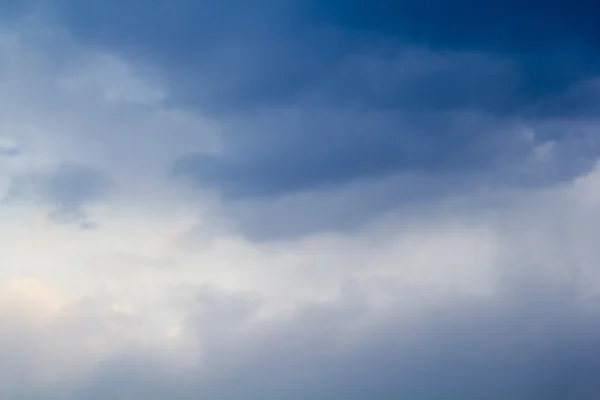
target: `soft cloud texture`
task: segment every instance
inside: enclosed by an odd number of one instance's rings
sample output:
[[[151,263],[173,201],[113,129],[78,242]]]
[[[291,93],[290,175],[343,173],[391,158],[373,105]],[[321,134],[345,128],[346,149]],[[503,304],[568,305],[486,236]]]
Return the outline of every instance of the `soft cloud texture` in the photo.
[[[541,26],[554,27],[543,35],[523,28],[537,9],[533,6],[493,5],[479,20],[467,16],[474,3],[451,9],[443,25],[428,10],[441,4],[331,3],[250,1],[241,5],[188,1],[115,3],[0,1],[6,23],[0,37],[0,182],[4,202],[0,208],[0,397],[7,399],[399,399],[596,399],[600,395],[599,322],[600,171],[595,134],[598,128],[598,84],[591,53],[599,37],[582,6],[549,6]],[[555,50],[530,50],[556,38],[565,38]],[[563,51],[572,56],[570,63],[545,63]],[[517,22],[519,44],[503,21]]]
[[[35,174],[28,174],[14,177],[10,185],[5,202],[19,201],[25,199],[31,199],[35,202],[49,205],[51,209],[50,215],[54,220],[67,222],[76,221],[81,221],[86,225],[84,207],[88,203],[100,200],[105,193],[110,189],[110,180],[99,172],[84,165],[64,164],[47,173]]]

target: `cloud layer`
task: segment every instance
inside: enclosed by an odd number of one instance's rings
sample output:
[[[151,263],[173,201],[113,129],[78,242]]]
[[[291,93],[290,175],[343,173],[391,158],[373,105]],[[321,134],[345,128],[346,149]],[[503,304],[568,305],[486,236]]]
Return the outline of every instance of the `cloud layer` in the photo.
[[[597,53],[600,37],[589,6],[508,2],[443,4],[439,2],[364,2],[260,1],[211,3],[186,1],[131,2],[0,1],[0,197],[0,238],[0,397],[8,399],[379,399],[597,399],[600,349],[599,268],[600,171],[597,140],[599,95]]]

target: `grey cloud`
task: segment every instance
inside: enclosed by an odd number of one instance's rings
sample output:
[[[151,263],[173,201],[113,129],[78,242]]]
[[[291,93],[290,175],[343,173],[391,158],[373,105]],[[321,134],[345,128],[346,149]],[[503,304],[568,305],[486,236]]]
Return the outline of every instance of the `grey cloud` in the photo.
[[[135,327],[137,322],[128,315],[112,310],[110,302],[96,298],[85,298],[70,303],[59,310],[53,310],[53,297],[48,298],[34,288],[30,293],[26,290],[6,295],[4,284],[0,306],[0,355],[2,359],[0,366],[0,395],[6,399],[80,399],[75,395],[80,385],[84,385],[86,374],[81,370],[93,360],[103,359],[101,350],[122,340],[121,333]],[[108,348],[108,353],[104,353],[105,358],[119,357],[117,348]]]
[[[52,171],[45,173],[35,173],[20,175],[13,178],[4,202],[25,201],[32,201],[49,208],[50,216],[56,221],[62,223],[78,222],[83,227],[92,227],[87,219],[85,210],[86,206],[102,199],[108,192],[112,184],[112,180],[100,171],[86,165],[71,163],[64,163],[59,165]]]
[[[9,138],[3,137],[0,136],[0,157],[14,157],[18,155],[22,154],[23,150],[18,144]]]
[[[567,400],[572,398],[591,400],[600,395],[600,386],[595,378],[600,371],[600,362],[595,355],[600,349],[598,311],[585,308],[586,304],[564,284],[555,285],[543,279],[522,283],[516,293],[513,288],[497,298],[488,300],[466,297],[440,301],[414,315],[395,305],[383,312],[374,310],[356,285],[334,302],[302,306],[293,313],[265,322],[246,322],[253,305],[222,295],[203,299],[204,312],[216,311],[215,317],[189,326],[209,352],[202,358],[206,368],[189,371],[171,381],[164,375],[156,375],[149,363],[120,363],[101,368],[102,374],[84,390],[86,398],[102,398],[101,394],[127,393],[134,399],[199,398],[245,399],[249,398],[334,399],[396,399],[400,397],[415,399],[503,399],[510,398]],[[219,315],[237,316],[235,325],[219,323]],[[402,286],[397,286],[398,301],[402,298]]]
[[[15,147],[4,146],[4,147],[0,145],[0,157],[13,157],[17,156],[21,154],[21,150],[19,148]]]
[[[476,2],[465,0],[451,5],[435,0],[415,4],[409,1],[390,2],[386,0],[337,2],[251,0],[243,3],[226,1],[217,4],[184,0],[147,2],[130,0],[126,6],[114,1],[105,1],[100,4],[67,0],[45,3],[32,0],[23,3],[44,8],[79,40],[88,45],[111,49],[129,56],[150,59],[170,71],[169,76],[179,101],[201,103],[204,108],[226,111],[295,103],[308,91],[320,87],[346,59],[374,48],[404,44],[427,47],[437,52],[458,51],[507,56],[516,64],[518,80],[507,98],[474,104],[475,107],[512,108],[562,91],[573,83],[598,71],[597,47],[600,43],[600,36],[592,17],[596,7],[535,1],[526,5],[512,1],[496,1],[484,7]],[[451,104],[460,103],[473,87],[457,85],[450,79],[442,79],[446,86],[454,87]],[[485,91],[494,87],[508,94],[496,79],[487,80],[480,92],[490,100],[493,94]],[[13,1],[3,5],[7,10],[15,10]],[[363,77],[359,74],[354,76],[359,83]],[[386,81],[387,85],[394,87],[394,81]],[[160,32],[155,29],[157,22],[161,27]],[[434,103],[439,99],[427,98]],[[481,81],[480,77],[470,81]]]
[[[422,290],[409,281],[382,276],[347,283],[334,300],[299,304],[270,318],[258,318],[266,299],[255,293],[228,292],[207,288],[175,287],[174,301],[188,313],[183,335],[201,346],[196,364],[181,368],[165,362],[150,350],[128,346],[120,356],[112,357],[83,378],[67,382],[54,392],[50,390],[36,398],[95,399],[118,396],[150,400],[214,398],[231,400],[252,399],[396,399],[401,398],[431,400],[461,399],[594,400],[600,395],[597,377],[600,372],[600,310],[598,306],[597,277],[598,204],[591,199],[578,197],[598,188],[594,182],[578,182],[568,188],[518,199],[518,207],[507,201],[487,212],[477,224],[486,224],[495,234],[494,287],[483,288],[484,294]],[[86,313],[91,331],[104,325],[102,317]],[[463,220],[457,212],[445,213],[436,207],[444,216]],[[475,215],[472,208],[466,206],[468,219]],[[380,296],[389,300],[386,306],[377,301]],[[84,315],[76,314],[72,321],[81,320]],[[86,330],[76,330],[84,338]],[[409,229],[408,234],[420,231]]]
[[[562,165],[562,160],[531,170],[532,145],[509,132],[512,125],[550,122],[570,107],[569,116],[594,115],[597,101],[589,89],[569,90],[597,74],[597,37],[586,15],[579,6],[540,5],[496,4],[493,12],[467,0],[452,8],[433,0],[416,6],[403,2],[391,5],[386,1],[316,4],[311,1],[249,1],[242,4],[227,2],[216,4],[186,0],[152,2],[133,1],[123,6],[110,1],[96,4],[59,0],[43,6],[41,14],[62,25],[75,42],[160,70],[168,88],[164,106],[196,111],[215,118],[222,124],[223,153],[217,154],[188,154],[174,161],[173,173],[191,178],[198,186],[218,191],[227,202],[279,199],[400,175],[443,174],[458,182],[475,175],[472,187],[483,180],[498,184],[497,176],[511,176],[505,182],[554,183],[580,169]],[[544,31],[531,30],[526,22],[537,15]],[[569,129],[557,133],[557,141],[571,141]],[[444,8],[449,19],[440,20],[431,9]],[[482,11],[482,20],[468,16],[467,9]],[[514,21],[519,37],[506,27],[506,21]],[[368,24],[370,18],[383,24],[378,28]],[[564,16],[570,23],[563,26],[557,16]]]
[[[45,7],[80,43],[158,65],[164,72],[170,96],[166,103],[212,114],[229,126],[231,119],[240,123],[225,132],[226,147],[224,159],[192,155],[179,162],[177,169],[219,188],[227,195],[271,195],[360,178],[414,168],[482,168],[480,161],[502,156],[494,152],[513,143],[500,143],[495,131],[445,116],[456,111],[514,118],[537,108],[554,115],[551,105],[545,111],[544,101],[553,96],[561,99],[570,86],[594,75],[596,35],[593,31],[579,31],[590,22],[580,7],[554,5],[550,11],[538,3],[522,7],[512,2],[491,13],[481,9],[492,31],[468,18],[464,10],[480,9],[478,5],[468,1],[446,11],[450,20],[438,21],[431,9],[447,7],[436,1],[427,2],[431,7],[358,1],[347,4],[318,5],[308,1],[285,1],[256,0],[242,4],[227,2],[220,5],[185,1],[151,3],[132,1],[125,8],[111,1],[98,4],[59,0]],[[539,14],[549,36],[530,31],[523,21]],[[440,31],[474,35],[462,45],[439,35]],[[504,24],[511,19],[524,31],[518,38]],[[370,17],[388,27],[377,29],[367,23]],[[413,34],[423,28],[425,36],[419,41]],[[571,23],[561,26],[557,17],[566,17]],[[289,118],[289,110],[298,111],[301,115]],[[406,23],[389,25],[390,18]],[[565,41],[554,40],[564,33]]]
[[[563,122],[557,130],[548,127],[559,118],[575,124],[594,117],[594,81],[581,82],[569,91],[570,95],[520,107],[521,113],[488,113],[484,105],[490,102],[505,102],[520,78],[510,59],[473,54],[451,53],[439,54],[408,48],[385,58],[376,54],[348,61],[347,67],[333,71],[314,92],[291,107],[281,105],[228,117],[223,132],[224,149],[222,154],[190,154],[177,161],[174,167],[175,174],[192,177],[201,186],[214,188],[231,200],[276,197],[336,187],[363,180],[384,178],[396,174],[441,174],[459,175],[478,174],[506,175],[505,169],[511,169],[515,180],[519,180],[529,161],[534,155],[533,148],[549,137],[558,143],[570,143],[579,139]],[[517,131],[523,126],[537,127],[545,125],[529,142]],[[566,101],[573,112],[568,115],[551,110]],[[330,104],[322,98],[331,99],[337,95],[337,100]],[[589,110],[586,115],[577,113],[585,107]],[[542,181],[552,182],[551,172]],[[525,178],[535,183],[536,174]],[[587,155],[595,156],[598,152],[586,151]],[[554,180],[561,180],[564,176],[560,174]]]
[[[201,187],[214,189],[222,194],[228,215],[242,233],[255,240],[287,239],[320,231],[348,231],[359,228],[373,219],[402,208],[431,204],[445,198],[491,195],[510,189],[532,189],[561,184],[587,171],[594,165],[599,149],[595,140],[596,118],[506,119],[468,113],[457,113],[433,119],[412,117],[405,121],[399,116],[379,114],[370,116],[341,113],[336,116],[315,113],[314,117],[307,115],[278,116],[275,112],[264,124],[257,127],[239,122],[249,136],[244,138],[242,132],[233,132],[232,149],[220,155],[196,155],[180,160],[175,169],[176,174],[191,176]],[[399,133],[394,129],[404,124],[407,130]],[[336,131],[322,126],[345,127]],[[255,143],[251,138],[264,138]],[[438,138],[447,133],[448,138]]]
[[[422,174],[405,174],[382,179],[359,182],[338,189],[322,191],[313,191],[276,199],[268,199],[228,203],[227,214],[234,218],[234,228],[253,241],[283,241],[310,235],[316,232],[356,232],[373,220],[406,209],[435,207],[437,200],[450,194],[473,195],[472,176],[460,178],[443,174],[434,177]]]
[[[21,154],[20,150],[16,148],[0,148],[0,157],[13,157],[18,155]]]
[[[201,185],[214,186],[226,196],[236,198],[274,196],[306,190],[339,186],[363,178],[375,178],[403,171],[433,173],[449,170],[455,172],[494,167],[496,159],[510,163],[512,157],[521,157],[528,149],[522,139],[508,131],[512,121],[498,120],[485,115],[453,113],[414,115],[391,112],[375,112],[302,109],[298,112],[286,110],[273,110],[261,118],[241,120],[224,133],[225,153],[218,155],[191,155],[178,161],[175,167],[176,174],[191,175]]]

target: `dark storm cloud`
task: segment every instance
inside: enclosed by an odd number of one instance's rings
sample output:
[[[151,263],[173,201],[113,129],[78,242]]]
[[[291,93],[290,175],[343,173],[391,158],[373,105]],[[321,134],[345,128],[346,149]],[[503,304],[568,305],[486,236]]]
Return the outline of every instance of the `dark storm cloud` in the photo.
[[[191,177],[198,185],[219,191],[228,200],[276,198],[404,174],[422,175],[449,174],[458,181],[467,176],[493,176],[486,179],[509,176],[512,181],[536,183],[568,178],[583,168],[572,168],[571,160],[549,162],[532,175],[529,161],[543,138],[536,136],[531,144],[509,129],[517,125],[538,125],[558,117],[597,117],[597,93],[588,79],[597,74],[600,39],[593,6],[580,4],[503,1],[487,3],[428,0],[421,2],[276,0],[229,1],[215,2],[182,0],[113,2],[57,0],[31,6],[66,28],[81,43],[151,65],[163,71],[170,92],[164,106],[192,108],[222,121],[223,153],[216,155],[188,154],[173,162],[175,175]],[[552,133],[556,145],[572,142],[570,128]],[[555,177],[548,171],[559,171]]]
[[[421,44],[437,50],[463,50],[511,55],[517,60],[522,76],[520,95],[530,100],[538,96],[544,96],[550,92],[564,90],[575,80],[596,72],[599,65],[596,51],[600,43],[600,30],[593,16],[598,12],[598,5],[591,3],[568,3],[557,1],[535,1],[496,0],[481,2],[470,1],[446,2],[441,0],[405,1],[378,0],[374,1],[353,0],[346,1],[333,1],[324,2],[311,1],[311,10],[322,20],[358,35],[368,33],[375,36],[391,37],[403,41]]]
[[[50,208],[50,215],[56,222],[79,222],[85,227],[89,226],[85,212],[85,207],[90,204],[102,199],[106,195],[112,184],[111,179],[99,171],[85,165],[70,163],[58,165],[54,170],[46,173],[36,173],[21,175],[13,178],[4,201],[8,202],[21,201],[33,201],[43,206]]]
[[[208,2],[184,0],[147,2],[136,0],[122,4],[114,1],[94,2],[90,1],[57,0],[41,4],[52,11],[58,20],[85,42],[137,56],[147,57],[173,71],[172,78],[183,77],[183,81],[173,82],[184,98],[191,98],[212,107],[253,107],[263,104],[294,103],[306,91],[319,86],[349,57],[383,45],[397,43],[420,46],[439,51],[461,51],[505,55],[513,58],[518,68],[519,80],[509,104],[501,104],[504,108],[566,89],[570,84],[597,71],[598,64],[597,47],[600,43],[600,31],[593,16],[599,11],[592,3],[535,2],[499,1],[481,3],[472,1],[448,2],[433,0],[419,2],[379,0],[330,1],[296,0],[281,1],[265,0]],[[454,96],[459,102],[464,93],[460,90]]]
[[[368,112],[307,110],[296,112],[267,114],[264,119],[255,116],[252,120],[242,121],[224,136],[226,145],[223,155],[191,155],[182,159],[176,164],[175,173],[189,174],[205,185],[219,187],[225,195],[232,198],[274,196],[297,191],[334,187],[362,178],[375,178],[403,171],[433,173],[469,171],[475,168],[489,167],[493,163],[521,157],[529,151],[529,144],[515,132],[510,131],[511,124],[484,116],[456,114],[401,115],[395,112]]]

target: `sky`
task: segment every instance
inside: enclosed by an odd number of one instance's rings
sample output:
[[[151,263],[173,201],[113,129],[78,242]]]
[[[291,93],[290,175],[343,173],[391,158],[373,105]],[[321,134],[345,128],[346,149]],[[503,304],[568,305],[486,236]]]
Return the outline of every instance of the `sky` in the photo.
[[[152,0],[0,0],[0,398],[10,400],[200,399],[447,400],[591,400],[600,397],[600,268],[600,144],[600,29],[595,17],[600,11],[592,2],[388,0]]]

